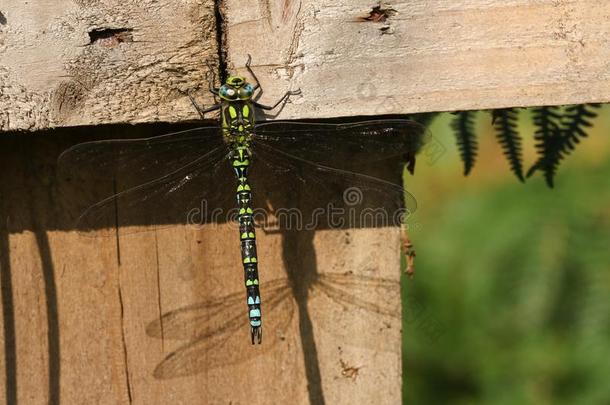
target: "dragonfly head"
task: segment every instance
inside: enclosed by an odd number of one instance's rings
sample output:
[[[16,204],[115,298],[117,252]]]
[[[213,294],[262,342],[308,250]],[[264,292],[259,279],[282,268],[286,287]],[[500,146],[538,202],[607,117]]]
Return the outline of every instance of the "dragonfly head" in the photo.
[[[247,82],[245,78],[240,76],[231,76],[227,78],[227,79],[225,84],[220,87],[219,91],[219,95],[221,99],[228,101],[246,100],[250,100],[253,94],[254,90],[253,86]]]

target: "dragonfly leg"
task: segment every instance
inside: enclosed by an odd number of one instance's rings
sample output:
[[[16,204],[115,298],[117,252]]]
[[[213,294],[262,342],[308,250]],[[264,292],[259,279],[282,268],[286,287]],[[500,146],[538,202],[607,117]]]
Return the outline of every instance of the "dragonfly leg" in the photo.
[[[257,103],[258,102],[253,102],[253,105],[258,108],[265,110],[272,110],[274,109],[292,95],[296,95],[301,94],[301,89],[296,89],[298,90],[291,91],[287,91],[273,106],[269,106]]]
[[[248,59],[245,66],[253,78],[255,82],[255,87],[254,85],[253,90],[256,90],[260,88],[260,84],[258,79],[254,72],[251,68],[251,59],[252,59],[250,54],[248,54]]]
[[[198,105],[194,98],[192,97],[191,92],[182,92],[188,96],[192,104],[199,114],[202,119],[205,119],[205,114],[219,109],[221,108],[221,104],[219,103],[215,104],[211,106],[206,109],[204,109]]]
[[[216,96],[218,96],[219,88],[215,87],[214,88],[214,83],[216,83],[216,74],[213,66],[207,61],[207,59],[205,63],[208,69],[206,80],[208,81],[209,87],[209,91]],[[211,81],[210,78],[210,74],[211,76]]]
[[[280,104],[286,100],[289,96],[301,94],[301,90],[298,89],[293,91],[288,91],[272,106],[263,105],[256,102],[253,103],[255,106],[264,110],[271,110],[275,108]],[[250,54],[248,54],[248,58],[245,65],[248,71],[254,80],[255,84],[253,88],[255,90],[260,89],[262,92],[262,88],[258,79],[256,75],[251,67],[251,59],[252,59]],[[253,97],[254,98],[258,97],[262,93],[258,93],[258,95]]]

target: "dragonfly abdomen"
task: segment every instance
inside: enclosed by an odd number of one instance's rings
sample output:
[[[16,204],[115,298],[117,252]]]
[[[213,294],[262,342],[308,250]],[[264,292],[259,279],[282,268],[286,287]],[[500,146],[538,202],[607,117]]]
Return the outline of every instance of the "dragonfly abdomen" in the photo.
[[[259,284],[258,273],[258,261],[256,251],[256,243],[255,228],[253,216],[251,187],[248,182],[248,168],[250,164],[250,155],[246,146],[236,146],[233,151],[232,163],[238,182],[236,194],[238,206],[238,218],[240,236],[241,252],[247,296],[247,302],[249,319],[251,327],[251,331],[252,343],[256,342],[261,343],[262,337],[262,331]]]

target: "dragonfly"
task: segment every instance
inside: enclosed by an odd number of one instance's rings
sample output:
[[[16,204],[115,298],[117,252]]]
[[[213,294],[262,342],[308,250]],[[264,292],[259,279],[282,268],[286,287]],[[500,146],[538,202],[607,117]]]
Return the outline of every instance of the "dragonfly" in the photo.
[[[262,312],[256,237],[255,206],[259,205],[252,192],[266,178],[279,185],[287,185],[305,197],[305,201],[317,201],[322,196],[334,196],[333,201],[350,209],[360,202],[357,220],[352,212],[337,223],[336,218],[316,218],[313,226],[343,227],[379,221],[379,206],[390,208],[382,225],[395,225],[394,211],[409,214],[417,208],[415,198],[393,179],[389,180],[376,175],[383,163],[391,160],[408,161],[411,172],[425,133],[425,127],[415,121],[399,118],[370,119],[339,123],[273,120],[260,122],[256,119],[259,112],[274,110],[301,91],[287,91],[273,106],[258,103],[263,91],[248,56],[245,66],[252,79],[252,84],[243,76],[235,75],[227,77],[220,87],[209,87],[216,103],[206,108],[199,105],[190,92],[185,93],[203,121],[210,112],[219,111],[220,124],[199,127],[148,138],[99,140],[78,144],[65,151],[59,158],[60,167],[75,176],[91,172],[93,177],[112,178],[112,188],[109,196],[88,206],[78,217],[76,228],[86,231],[112,228],[120,222],[131,225],[194,223],[193,212],[202,223],[219,220],[208,208],[227,207],[227,197],[237,201],[235,220],[238,225],[241,256],[246,294],[246,304],[252,344],[262,343]],[[235,178],[233,186],[226,179]],[[328,96],[333,96],[329,87]]]

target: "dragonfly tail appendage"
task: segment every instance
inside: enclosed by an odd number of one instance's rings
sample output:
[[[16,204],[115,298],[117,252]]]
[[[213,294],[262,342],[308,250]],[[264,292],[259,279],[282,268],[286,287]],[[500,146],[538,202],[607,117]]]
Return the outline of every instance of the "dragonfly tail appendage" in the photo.
[[[262,342],[262,329],[259,325],[259,327],[251,327],[251,334],[252,344],[254,345],[256,341],[256,343],[261,344]]]

